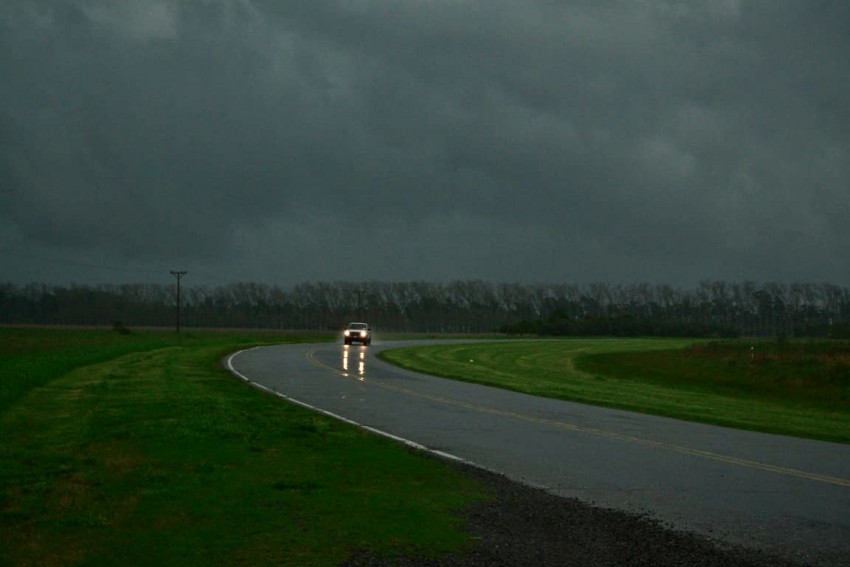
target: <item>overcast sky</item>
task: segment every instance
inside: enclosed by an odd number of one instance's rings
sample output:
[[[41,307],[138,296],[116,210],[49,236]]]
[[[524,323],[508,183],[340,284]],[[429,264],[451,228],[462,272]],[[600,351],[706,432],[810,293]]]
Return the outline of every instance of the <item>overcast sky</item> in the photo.
[[[169,270],[188,270],[187,285],[253,281],[286,286],[305,281],[338,280],[552,282],[664,283],[689,287],[704,279],[850,284],[850,6],[847,0],[289,0],[7,0],[0,7],[0,282],[100,283],[172,282]]]

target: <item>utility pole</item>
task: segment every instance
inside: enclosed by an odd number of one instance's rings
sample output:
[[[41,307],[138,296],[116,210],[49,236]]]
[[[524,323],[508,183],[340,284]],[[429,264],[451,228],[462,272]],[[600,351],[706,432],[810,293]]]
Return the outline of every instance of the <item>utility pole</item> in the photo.
[[[176,277],[177,283],[177,301],[176,324],[176,332],[179,333],[180,331],[180,319],[181,297],[181,288],[180,283],[181,277],[187,273],[186,271],[170,271],[170,275],[171,274]]]

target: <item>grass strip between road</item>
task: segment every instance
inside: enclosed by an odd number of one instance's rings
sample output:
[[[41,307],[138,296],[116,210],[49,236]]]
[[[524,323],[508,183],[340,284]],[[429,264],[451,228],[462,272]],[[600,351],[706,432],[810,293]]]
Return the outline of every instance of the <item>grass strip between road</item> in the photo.
[[[850,443],[850,413],[847,402],[850,397],[850,376],[843,355],[835,358],[840,363],[829,369],[829,379],[802,379],[801,355],[785,358],[768,354],[776,347],[765,341],[729,343],[742,362],[731,364],[727,358],[705,355],[709,342],[690,339],[571,339],[563,340],[458,344],[406,348],[384,351],[380,358],[404,368],[454,379],[505,388],[529,394],[737,428],[845,443]],[[806,353],[823,348],[812,343],[796,342],[808,360],[822,360]],[[809,363],[821,367],[823,363]]]
[[[1,330],[0,368],[5,386],[0,412],[0,564],[175,565],[181,564],[338,565],[358,552],[387,557],[402,555],[432,556],[467,549],[471,544],[457,511],[488,497],[480,486],[443,463],[243,385],[219,366],[225,353],[259,344],[316,340],[317,336],[138,333],[127,337],[104,331]]]

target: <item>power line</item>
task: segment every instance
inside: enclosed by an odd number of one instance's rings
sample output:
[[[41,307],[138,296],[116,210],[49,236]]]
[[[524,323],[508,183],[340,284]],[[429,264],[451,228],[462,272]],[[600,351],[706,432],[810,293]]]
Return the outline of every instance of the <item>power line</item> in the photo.
[[[158,270],[140,268],[136,268],[100,263],[96,263],[74,260],[66,258],[58,258],[43,254],[22,253],[8,248],[0,248],[0,254],[12,256],[28,260],[37,261],[43,263],[47,262],[52,264],[81,267],[92,269],[100,269],[118,271],[131,271],[149,273],[162,273]]]
[[[0,246],[0,255],[10,256],[43,264],[50,264],[60,266],[66,266],[122,273],[129,273],[157,275],[162,274],[162,269],[137,267],[107,263],[98,263],[57,257],[47,254],[35,253],[26,253],[14,250],[7,246],[5,247]],[[202,281],[221,284],[232,283],[230,279],[224,278],[213,273],[201,271],[193,269],[193,274],[201,277]]]

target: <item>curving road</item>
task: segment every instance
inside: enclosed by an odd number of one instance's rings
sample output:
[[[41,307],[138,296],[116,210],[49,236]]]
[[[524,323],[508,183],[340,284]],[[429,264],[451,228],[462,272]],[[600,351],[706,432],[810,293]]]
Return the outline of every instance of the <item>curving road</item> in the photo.
[[[426,343],[425,341],[378,343],[370,347],[323,344],[262,347],[236,353],[226,363],[237,376],[286,398],[446,456],[463,460],[554,493],[607,507],[645,513],[677,529],[696,532],[724,542],[740,544],[816,565],[850,565],[850,446],[735,430],[542,398],[410,372],[381,362],[375,355],[383,349]]]

